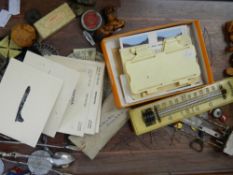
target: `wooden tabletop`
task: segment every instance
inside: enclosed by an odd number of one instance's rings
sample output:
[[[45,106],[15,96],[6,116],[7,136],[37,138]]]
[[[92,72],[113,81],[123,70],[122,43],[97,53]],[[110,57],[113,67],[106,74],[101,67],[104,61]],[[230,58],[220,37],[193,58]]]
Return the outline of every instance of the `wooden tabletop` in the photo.
[[[172,144],[171,139],[173,132],[172,128],[167,127],[154,132],[138,137],[132,131],[129,123],[127,123],[109,142],[98,155],[95,160],[91,160],[82,153],[78,152],[73,153],[76,157],[76,162],[69,168],[63,171],[74,174],[94,174],[98,175],[125,174],[139,175],[144,174],[163,174],[197,174],[212,173],[233,174],[233,157],[227,156],[220,152],[216,152],[212,147],[206,146],[201,154],[189,149],[189,144],[190,138],[178,132]],[[205,27],[205,39],[215,79],[219,80],[223,78],[223,70],[229,66],[228,61],[229,55],[224,50],[226,46],[222,31],[222,26],[225,22],[233,19],[233,3],[229,2],[211,1],[188,1],[165,0],[161,1],[151,0],[111,0],[107,1],[101,0],[97,0],[96,8],[100,9],[108,5],[112,5],[118,8],[118,17],[126,20],[126,26],[121,32],[177,21],[183,21],[189,19],[199,19],[204,30]],[[58,49],[60,54],[66,56],[71,52],[73,48],[82,48],[89,47],[88,43],[82,36],[80,24],[80,17],[72,22],[61,30],[46,40],[48,42]],[[17,16],[13,16],[5,28],[0,28],[0,37],[8,33],[13,25],[24,22],[24,15],[26,11],[33,8],[37,9],[44,15],[52,10],[64,2],[64,0],[21,0],[21,14]],[[33,149],[27,146],[22,146],[0,145],[0,151],[17,151],[23,153],[30,153]],[[55,139],[49,139],[53,143],[62,143],[64,139],[62,134],[58,134]],[[231,118],[233,117],[232,110],[233,105],[229,105],[224,108],[226,114]],[[7,8],[7,0],[0,0],[0,8]]]

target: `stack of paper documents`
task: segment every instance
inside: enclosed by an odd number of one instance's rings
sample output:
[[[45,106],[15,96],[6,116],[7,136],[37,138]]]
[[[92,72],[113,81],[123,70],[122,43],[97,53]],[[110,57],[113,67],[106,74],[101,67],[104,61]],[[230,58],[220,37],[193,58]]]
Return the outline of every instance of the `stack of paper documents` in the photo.
[[[55,136],[57,132],[65,133],[76,136],[84,136],[84,134],[95,134],[99,132],[102,96],[104,69],[104,63],[100,62],[90,61],[58,56],[50,56],[47,58],[42,57],[31,52],[27,52],[23,63],[12,58],[0,84],[0,102],[4,105],[4,109],[0,111],[1,120],[0,125],[0,133],[1,133],[34,147],[37,143],[42,132],[51,137]]]
[[[94,134],[99,132],[99,127],[101,111],[102,93],[103,86],[104,64],[101,62],[96,62],[63,57],[59,56],[50,56],[47,58],[53,61],[64,65],[79,72],[80,76],[79,82],[74,90],[70,105],[66,112],[65,116],[62,123],[60,127],[60,132],[78,136],[82,136],[86,133],[87,134]]]

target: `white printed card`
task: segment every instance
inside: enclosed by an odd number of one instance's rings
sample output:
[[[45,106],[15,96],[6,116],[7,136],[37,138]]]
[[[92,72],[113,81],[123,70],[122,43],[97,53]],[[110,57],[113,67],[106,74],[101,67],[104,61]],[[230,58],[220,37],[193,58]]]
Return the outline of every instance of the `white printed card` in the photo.
[[[24,63],[28,64],[37,69],[47,73],[56,77],[63,80],[64,83],[58,98],[52,112],[44,129],[43,133],[49,136],[54,137],[56,133],[59,129],[65,113],[71,98],[74,90],[78,82],[79,76],[80,74],[76,71],[72,69],[70,69],[62,65],[47,59],[31,52],[27,52],[26,57],[25,55]]]
[[[62,87],[63,81],[40,71],[26,64],[21,62],[14,59],[10,59],[10,61],[2,80],[0,84],[0,104],[2,104],[2,107],[0,111],[0,133],[34,147],[37,143],[56,101]]]

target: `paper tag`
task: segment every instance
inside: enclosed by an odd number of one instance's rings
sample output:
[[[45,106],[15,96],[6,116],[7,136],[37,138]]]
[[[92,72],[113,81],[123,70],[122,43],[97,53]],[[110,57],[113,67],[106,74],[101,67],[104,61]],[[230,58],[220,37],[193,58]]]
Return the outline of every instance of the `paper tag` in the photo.
[[[0,27],[5,27],[9,20],[11,16],[11,15],[8,11],[3,9],[3,10],[0,11]]]
[[[8,10],[10,14],[15,15],[21,14],[20,13],[20,0],[9,0],[8,3]]]

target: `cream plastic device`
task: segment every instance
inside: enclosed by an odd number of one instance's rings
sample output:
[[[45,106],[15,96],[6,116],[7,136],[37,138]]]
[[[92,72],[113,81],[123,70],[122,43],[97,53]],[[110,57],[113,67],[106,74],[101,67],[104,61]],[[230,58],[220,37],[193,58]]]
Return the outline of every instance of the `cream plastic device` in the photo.
[[[126,75],[130,90],[133,96],[138,98],[142,97],[158,92],[162,90],[169,90],[186,86],[190,85],[195,82],[199,80],[201,73],[199,65],[196,58],[196,52],[194,46],[191,42],[191,38],[186,35],[181,35],[176,37],[165,39],[162,44],[162,51],[158,53],[155,52],[151,46],[147,44],[129,48],[125,48],[120,50],[123,66],[123,70]]]

